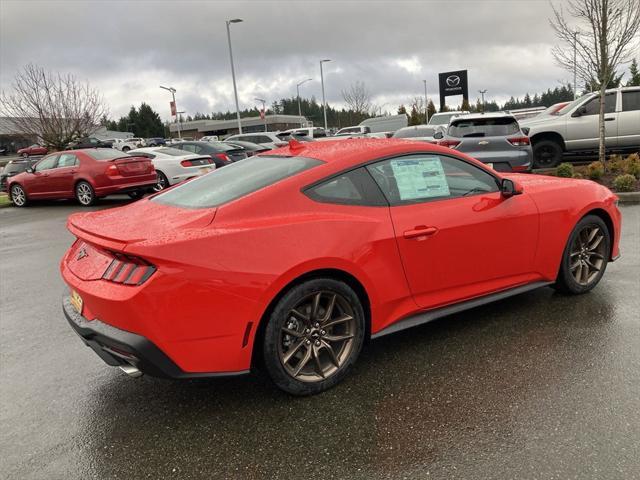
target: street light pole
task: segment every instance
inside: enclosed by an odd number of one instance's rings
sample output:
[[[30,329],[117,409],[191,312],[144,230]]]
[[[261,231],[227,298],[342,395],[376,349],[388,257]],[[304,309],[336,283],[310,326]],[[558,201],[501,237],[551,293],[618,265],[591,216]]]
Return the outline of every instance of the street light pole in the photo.
[[[297,91],[297,99],[298,107],[299,117],[302,118],[301,107],[300,95],[299,91],[299,87],[305,83],[312,80],[311,78],[304,80],[296,85]],[[300,127],[304,126],[302,120],[300,122]]]
[[[324,87],[323,70],[323,63],[332,61],[329,59],[324,59],[319,62],[320,64],[321,83],[322,87],[323,108],[324,122],[324,128],[326,132],[328,130],[327,121],[326,106],[325,91]]]
[[[181,140],[181,123],[179,115],[181,115],[185,113],[185,111],[178,111],[177,110],[176,115],[178,130],[179,137]]]
[[[485,90],[481,90],[477,91],[481,94],[482,100],[482,113],[486,112],[485,111],[485,100],[484,96],[487,91],[487,89],[483,89]]]
[[[265,108],[266,101],[263,99],[259,98],[255,98],[255,100],[261,102],[262,104],[262,109],[264,116],[264,131],[267,132],[267,128],[266,111],[266,106]]]
[[[177,107],[176,103],[175,98],[176,89],[172,87],[168,87],[160,86],[161,89],[164,89],[168,91],[172,94],[172,97],[174,108],[176,111],[176,123],[177,121]],[[181,135],[180,126],[178,123],[178,135],[179,139],[181,139]]]
[[[574,31],[574,42],[573,69],[573,75],[574,97],[574,101],[577,97],[577,64],[576,66],[577,60],[577,40],[578,30]]]
[[[230,60],[232,76],[236,109],[237,120],[239,133],[242,134],[242,128],[240,115],[238,98],[234,65],[230,33],[230,23],[239,23],[244,20],[237,18],[235,19],[227,20],[226,23],[228,42]]]
[[[425,122],[427,125],[429,120],[428,115],[428,107],[427,88],[427,81],[425,80],[423,80],[424,84],[425,104],[425,118],[426,120]]]

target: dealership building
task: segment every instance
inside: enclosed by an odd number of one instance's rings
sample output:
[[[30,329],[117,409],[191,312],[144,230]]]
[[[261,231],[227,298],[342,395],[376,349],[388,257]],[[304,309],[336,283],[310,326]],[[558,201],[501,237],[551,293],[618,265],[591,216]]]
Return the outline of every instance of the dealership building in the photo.
[[[171,137],[178,137],[178,130],[180,130],[181,136],[196,139],[209,135],[217,135],[222,137],[238,133],[238,126],[237,119],[229,120],[209,120],[205,119],[169,124]],[[263,119],[258,116],[242,118],[241,122],[243,133],[247,133],[265,131],[265,125],[267,131],[280,131],[307,125],[307,120],[304,116],[292,115],[275,114],[267,116]]]

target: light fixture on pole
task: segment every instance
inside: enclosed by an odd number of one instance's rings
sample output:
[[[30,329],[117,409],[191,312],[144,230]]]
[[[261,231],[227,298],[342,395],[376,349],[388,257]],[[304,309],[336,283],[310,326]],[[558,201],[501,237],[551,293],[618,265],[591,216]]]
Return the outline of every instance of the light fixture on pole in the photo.
[[[177,122],[177,108],[175,98],[176,89],[172,87],[159,86],[159,88],[169,91],[172,95],[172,114],[174,114]],[[181,140],[181,134],[180,127],[178,124],[178,136]]]
[[[302,118],[301,107],[300,95],[299,91],[299,87],[305,83],[312,80],[313,79],[309,78],[305,80],[304,80],[296,85],[297,91],[297,99],[298,107],[299,117]],[[300,124],[302,126],[304,126],[302,121],[301,119]]]
[[[242,133],[242,128],[240,114],[238,98],[236,82],[234,64],[232,51],[230,31],[230,23],[239,23],[244,20],[237,18],[235,19],[227,20],[226,23],[228,42],[230,60],[232,76],[236,109],[236,113],[239,133]]]
[[[481,101],[482,111],[483,114],[485,111],[485,98],[484,96],[487,91],[487,89],[483,89],[485,90],[480,90],[478,91],[481,95],[482,99]]]
[[[426,120],[425,122],[427,125],[429,120],[428,115],[428,108],[427,89],[427,81],[425,80],[423,80],[424,85],[425,105],[425,118]]]
[[[320,71],[321,77],[322,93],[323,105],[324,127],[325,131],[328,130],[327,123],[326,105],[325,92],[324,86],[323,71],[323,63],[332,61],[329,59],[322,59],[324,60],[320,60]]]
[[[265,104],[266,106],[266,102],[264,99],[258,98],[253,98],[257,101],[261,102],[262,104],[262,111],[264,123],[264,131],[267,132],[266,110]]]

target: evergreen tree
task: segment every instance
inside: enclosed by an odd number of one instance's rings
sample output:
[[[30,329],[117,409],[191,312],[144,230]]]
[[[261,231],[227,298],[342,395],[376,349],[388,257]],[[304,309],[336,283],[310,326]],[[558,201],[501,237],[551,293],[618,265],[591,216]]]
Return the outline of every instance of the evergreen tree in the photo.
[[[630,66],[629,70],[630,78],[626,85],[627,86],[640,86],[640,72],[638,68],[638,64],[636,59],[634,58]]]
[[[470,105],[467,99],[463,99],[462,105],[460,106],[460,110],[463,111],[470,111],[471,109]]]
[[[428,117],[431,118],[436,112],[436,108],[432,100],[429,100],[428,107],[427,106],[428,112]]]
[[[418,111],[418,110],[415,105],[413,105],[409,119],[409,125],[417,125],[421,124],[421,121],[423,118]]]
[[[407,114],[406,107],[404,105],[400,105],[398,109],[398,114]]]

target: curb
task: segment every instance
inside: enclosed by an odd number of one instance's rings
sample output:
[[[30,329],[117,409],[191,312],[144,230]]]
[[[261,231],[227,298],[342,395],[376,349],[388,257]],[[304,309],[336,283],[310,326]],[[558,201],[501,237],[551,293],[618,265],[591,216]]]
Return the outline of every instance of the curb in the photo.
[[[619,197],[619,202],[622,203],[640,203],[640,192],[615,192],[613,193]]]

